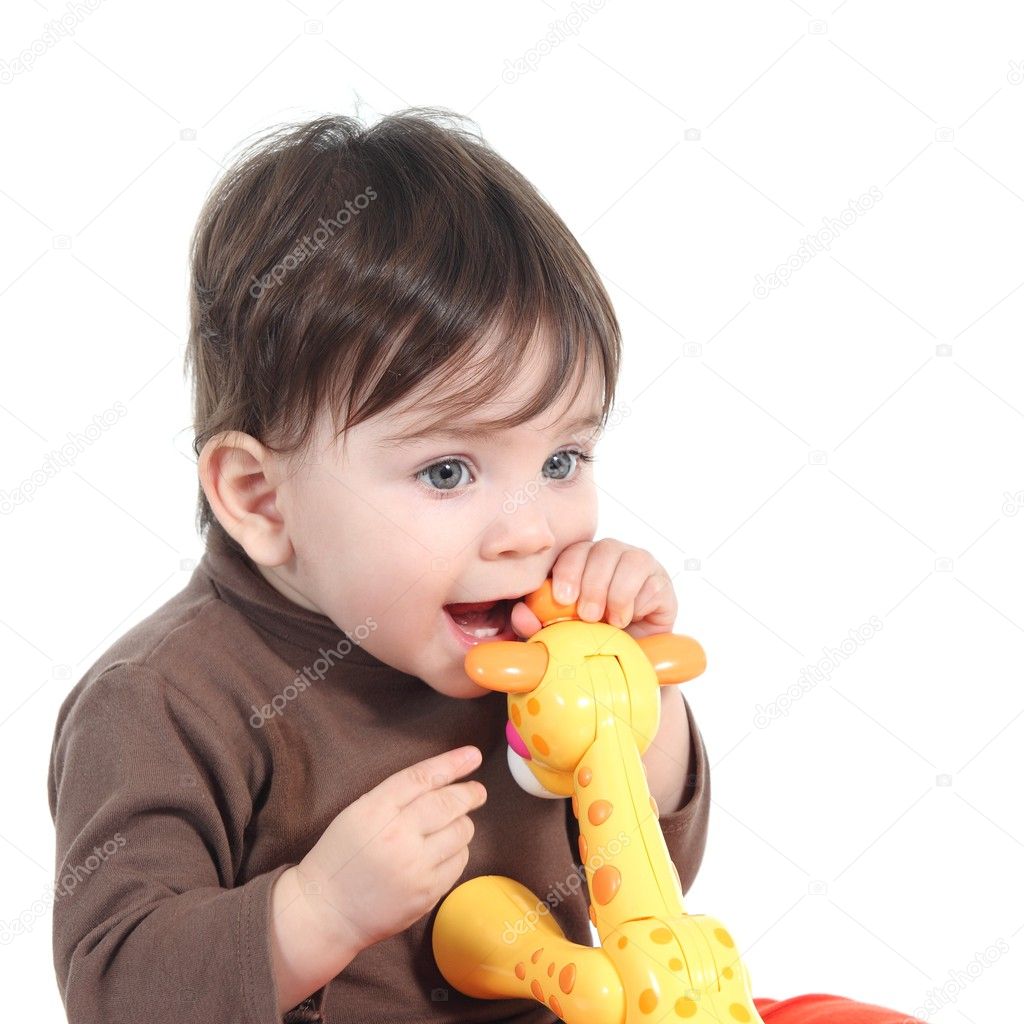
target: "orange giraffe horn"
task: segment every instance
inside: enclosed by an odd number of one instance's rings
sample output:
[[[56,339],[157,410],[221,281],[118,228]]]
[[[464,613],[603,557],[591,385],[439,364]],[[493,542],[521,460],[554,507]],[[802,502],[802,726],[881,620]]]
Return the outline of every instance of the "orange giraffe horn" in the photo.
[[[669,633],[662,633],[642,638],[636,641],[648,658],[655,670],[659,684],[666,685],[686,682],[702,674],[706,668],[706,657],[703,649],[697,641],[687,636]]]
[[[519,641],[495,641],[490,643],[476,645],[467,652],[464,663],[465,669],[470,678],[480,686],[490,690],[511,693],[523,693],[531,691],[539,685],[547,670],[548,653],[544,645],[524,643]]]

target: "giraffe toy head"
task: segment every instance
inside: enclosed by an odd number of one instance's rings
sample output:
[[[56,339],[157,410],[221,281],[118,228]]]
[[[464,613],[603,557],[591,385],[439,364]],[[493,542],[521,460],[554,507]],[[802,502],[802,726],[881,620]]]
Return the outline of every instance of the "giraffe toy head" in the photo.
[[[702,674],[706,665],[704,651],[693,638],[667,633],[636,640],[625,631],[602,622],[590,623],[579,618],[575,602],[566,605],[554,600],[551,578],[523,600],[543,625],[528,641],[499,641],[473,646],[465,657],[465,671],[480,686],[508,694],[507,752],[512,773],[523,788],[537,796],[564,797],[573,795],[573,771],[595,739],[599,716],[612,712],[629,720],[639,752],[645,752],[658,728],[660,713],[659,686],[683,682]],[[604,707],[594,689],[586,658],[611,655],[619,661],[628,685],[628,694],[620,696],[618,707]]]

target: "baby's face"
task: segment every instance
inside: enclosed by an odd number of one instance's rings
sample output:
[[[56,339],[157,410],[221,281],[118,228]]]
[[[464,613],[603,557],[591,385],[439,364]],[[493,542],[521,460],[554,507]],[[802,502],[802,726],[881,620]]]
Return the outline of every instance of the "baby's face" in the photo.
[[[388,445],[386,439],[421,422],[423,413],[390,411],[348,430],[346,446],[332,441],[329,415],[321,416],[310,454],[279,486],[276,504],[286,524],[295,554],[288,564],[261,571],[271,582],[284,576],[289,597],[331,619],[381,661],[417,677],[444,695],[467,698],[488,694],[466,676],[463,666],[466,651],[477,643],[516,637],[507,621],[512,601],[489,616],[449,615],[444,606],[521,597],[541,585],[564,547],[594,538],[597,525],[597,500],[592,467],[573,453],[592,454],[597,428],[577,421],[601,418],[600,381],[590,380],[573,402],[571,390],[531,422],[487,436],[474,436],[453,421],[451,436],[434,436]],[[535,364],[499,402],[485,404],[473,414],[472,423],[495,419],[521,407],[537,386]],[[474,635],[466,635],[456,618]]]

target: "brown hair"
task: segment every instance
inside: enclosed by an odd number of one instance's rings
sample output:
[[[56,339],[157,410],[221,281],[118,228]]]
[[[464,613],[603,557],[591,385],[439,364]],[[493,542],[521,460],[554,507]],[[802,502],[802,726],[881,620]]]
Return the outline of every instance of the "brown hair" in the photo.
[[[191,244],[190,325],[185,364],[193,375],[194,453],[220,431],[241,430],[279,453],[292,454],[306,445],[323,402],[329,403],[335,426],[345,408],[343,430],[397,404],[421,385],[443,380],[443,412],[454,418],[499,394],[515,379],[532,338],[541,327],[550,330],[551,372],[529,405],[495,424],[516,427],[550,407],[579,368],[582,377],[595,359],[604,382],[603,423],[612,405],[620,361],[620,330],[610,301],[590,261],[564,223],[526,179],[449,111],[435,108],[412,108],[383,118],[370,128],[351,117],[336,115],[276,128],[252,143],[213,188],[199,216]],[[460,392],[450,393],[455,369],[466,367],[491,331],[500,330],[501,344]],[[200,486],[196,525],[223,533]]]

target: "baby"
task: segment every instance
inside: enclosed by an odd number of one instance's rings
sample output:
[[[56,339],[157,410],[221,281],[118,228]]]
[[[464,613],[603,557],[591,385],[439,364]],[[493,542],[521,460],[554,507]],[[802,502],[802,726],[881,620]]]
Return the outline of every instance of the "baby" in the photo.
[[[626,543],[594,537],[598,520],[593,447],[612,406],[620,360],[619,325],[595,270],[565,225],[524,177],[446,111],[409,110],[367,126],[339,115],[287,127],[256,142],[217,184],[200,216],[192,251],[190,340],[203,557],[185,588],[112,645],[79,681],[61,707],[54,738],[48,795],[57,833],[57,880],[73,892],[54,904],[54,957],[60,991],[71,1022],[486,1021],[551,1022],[551,1011],[533,1000],[474,1000],[447,986],[430,953],[436,904],[459,882],[483,874],[508,875],[542,897],[531,920],[505,922],[512,929],[532,928],[548,912],[575,942],[593,944],[575,821],[566,800],[538,799],[516,785],[506,762],[506,696],[478,687],[463,670],[464,655],[474,644],[529,637],[542,626],[521,599],[551,576],[557,597],[638,637],[673,630],[678,606],[669,575],[650,553]],[[668,848],[686,892],[704,854],[710,797],[706,749],[680,690],[665,686],[659,728],[643,758]]]

